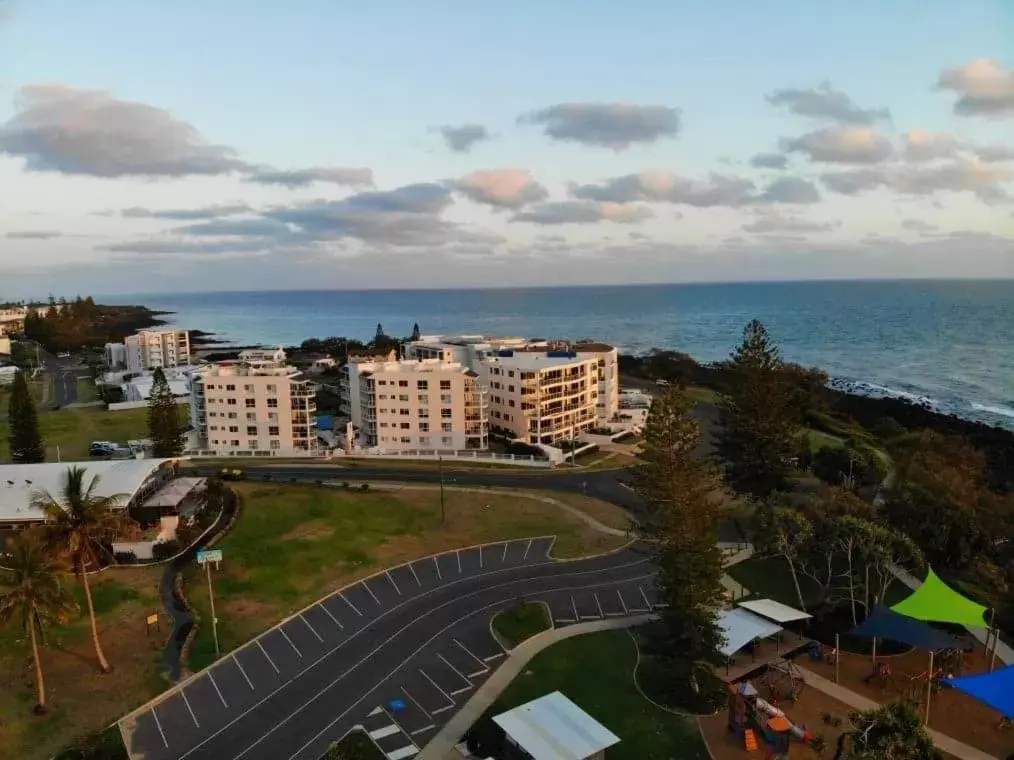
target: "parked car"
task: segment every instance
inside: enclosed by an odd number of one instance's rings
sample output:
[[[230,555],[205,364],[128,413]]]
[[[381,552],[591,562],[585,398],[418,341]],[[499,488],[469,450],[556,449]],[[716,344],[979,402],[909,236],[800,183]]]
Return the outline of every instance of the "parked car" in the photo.
[[[64,352],[57,354],[57,358],[65,359],[66,358],[70,358],[71,354],[68,352]]]
[[[91,443],[89,447],[89,454],[91,457],[114,456],[119,450],[119,446],[115,443],[103,441],[97,441]]]

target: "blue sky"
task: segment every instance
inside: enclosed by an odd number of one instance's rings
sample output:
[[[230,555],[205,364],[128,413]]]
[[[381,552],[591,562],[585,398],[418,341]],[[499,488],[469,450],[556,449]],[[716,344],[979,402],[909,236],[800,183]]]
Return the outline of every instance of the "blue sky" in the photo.
[[[0,30],[0,279],[33,293],[85,286],[99,292],[320,286],[347,287],[518,284],[900,276],[1014,276],[1014,6],[1007,2],[694,2],[516,1],[506,4],[393,0],[377,4],[293,0],[289,2],[0,0],[6,11]],[[489,136],[456,151],[439,130],[466,125]]]

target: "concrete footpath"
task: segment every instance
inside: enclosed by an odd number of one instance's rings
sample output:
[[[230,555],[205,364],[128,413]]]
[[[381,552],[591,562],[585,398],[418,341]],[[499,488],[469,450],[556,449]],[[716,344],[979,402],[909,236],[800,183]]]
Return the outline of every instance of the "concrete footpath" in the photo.
[[[621,629],[643,624],[656,619],[656,615],[642,615],[630,617],[609,619],[571,625],[564,628],[547,630],[523,642],[513,649],[503,664],[499,667],[458,712],[427,744],[425,748],[416,756],[417,760],[445,760],[466,733],[537,654],[556,643],[578,635],[616,629]]]

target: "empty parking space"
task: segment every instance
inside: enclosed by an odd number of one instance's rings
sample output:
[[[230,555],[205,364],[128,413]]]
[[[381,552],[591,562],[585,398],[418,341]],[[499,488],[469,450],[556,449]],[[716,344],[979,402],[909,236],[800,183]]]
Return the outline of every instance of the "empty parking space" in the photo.
[[[232,656],[237,665],[248,678],[258,692],[265,692],[272,691],[284,682],[277,665],[267,652],[259,638],[250,644],[234,652]]]
[[[277,628],[268,632],[257,640],[258,647],[273,667],[277,669],[283,681],[291,680],[304,666],[301,655],[291,640],[282,635],[281,629]]]
[[[600,607],[593,592],[589,590],[575,591],[571,596],[573,605],[576,609],[578,621],[598,620],[602,618],[604,614]]]
[[[381,605],[376,594],[361,582],[340,591],[339,597],[357,617],[370,619],[378,617],[382,612]]]
[[[174,750],[178,747],[191,746],[201,734],[199,721],[185,695],[185,690],[181,690],[157,704],[152,710],[163,732],[169,741],[170,748]]]
[[[150,710],[136,717],[131,736],[131,743],[133,750],[136,755],[153,758],[163,757],[169,748],[168,739],[155,714]]]
[[[622,605],[620,599],[613,589],[606,588],[604,589],[597,589],[593,592],[596,599],[606,617],[618,617],[627,614]]]
[[[456,637],[452,639],[453,648],[463,654],[466,660],[462,661],[463,671],[471,678],[478,678],[489,674],[493,666],[489,662],[485,661],[481,655]]]
[[[554,537],[534,538],[529,545],[527,541],[524,553],[524,561],[529,564],[544,562],[549,561],[549,554],[555,541]]]
[[[420,669],[446,694],[452,699],[456,699],[460,694],[464,694],[472,688],[472,682],[463,674],[459,672],[438,657],[430,655],[421,660]]]
[[[257,691],[252,682],[241,670],[237,660],[232,656],[228,656],[217,663],[209,672],[214,679],[215,684],[221,692],[230,709],[241,710],[256,702],[258,698]],[[260,696],[264,696],[268,691],[262,689]]]
[[[488,668],[478,662],[464,650],[452,642],[446,642],[436,650],[437,657],[463,676],[473,682],[482,677],[488,672]]]
[[[444,582],[441,569],[438,564],[438,557],[434,556],[418,560],[409,564],[414,576],[418,580],[423,590],[429,590],[435,588]]]
[[[477,627],[466,630],[455,632],[455,640],[479,660],[490,664],[494,669],[498,664],[500,659],[505,656],[505,652],[486,627]]]
[[[482,547],[475,547],[467,549],[462,549],[457,552],[464,575],[474,575],[482,573],[488,569],[485,566]]]
[[[649,606],[645,596],[644,590],[640,584],[632,583],[628,583],[622,585],[617,588],[616,593],[622,604],[627,614],[642,614],[649,611]]]
[[[365,625],[366,619],[357,608],[354,608],[346,598],[343,591],[329,597],[321,602],[318,606],[322,607],[335,625],[339,626],[344,636],[350,636]]]
[[[446,721],[450,716],[445,714],[454,708],[456,702],[431,679],[423,670],[413,669],[407,670],[402,684],[404,691],[429,715],[434,718],[443,715],[440,721]]]
[[[202,729],[202,733],[219,728],[231,719],[228,703],[216,681],[206,673],[202,676],[187,684],[182,690]]]
[[[306,621],[331,649],[347,637],[345,626],[338,617],[322,604],[318,604],[305,610],[301,614]]]
[[[311,662],[317,659],[326,652],[333,648],[326,644],[322,635],[303,613],[297,613],[297,615],[281,626],[280,630],[284,633],[286,638],[298,649],[302,659]]]
[[[397,588],[403,598],[398,601],[402,601],[418,594],[422,591],[422,585],[421,580],[415,572],[413,567],[409,565],[404,565],[389,570],[387,574],[392,582]]]
[[[461,577],[463,570],[461,565],[459,552],[455,551],[451,551],[437,556],[437,560],[440,576],[444,582],[453,581]]]
[[[432,716],[405,691],[403,687],[399,686],[388,690],[383,701],[387,711],[393,719],[402,729],[406,733],[416,741],[425,743],[437,725]]]
[[[546,600],[549,606],[554,626],[560,627],[560,626],[572,624],[578,621],[577,613],[571,595],[563,593],[557,593],[548,596]]]
[[[381,614],[404,602],[405,598],[398,588],[389,572],[385,572],[362,581],[360,585],[365,586],[369,595],[373,598],[374,604],[379,606]]]

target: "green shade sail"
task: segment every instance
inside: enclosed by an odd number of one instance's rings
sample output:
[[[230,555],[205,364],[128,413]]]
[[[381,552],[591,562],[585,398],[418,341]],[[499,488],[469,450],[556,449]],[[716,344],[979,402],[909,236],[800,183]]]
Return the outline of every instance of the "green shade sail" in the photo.
[[[987,628],[985,617],[986,607],[969,600],[945,584],[930,568],[925,581],[908,597],[890,609],[895,612],[925,622],[950,623],[975,628]]]

